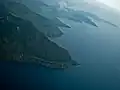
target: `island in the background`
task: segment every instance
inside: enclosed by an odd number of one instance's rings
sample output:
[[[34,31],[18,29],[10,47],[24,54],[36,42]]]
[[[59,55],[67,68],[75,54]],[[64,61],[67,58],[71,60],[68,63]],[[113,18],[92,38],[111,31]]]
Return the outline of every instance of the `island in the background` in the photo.
[[[7,9],[3,3],[1,3],[0,6],[0,60],[12,61],[25,62],[37,63],[44,66],[52,68],[65,69],[72,66],[76,66],[79,65],[78,63],[73,60],[72,59],[67,50],[59,46],[55,43],[48,39],[48,36],[44,35],[46,34],[42,32],[35,27],[31,21],[27,20],[26,20],[15,15],[11,13],[8,8]],[[47,20],[46,18],[45,20]],[[44,31],[44,28],[43,29]]]

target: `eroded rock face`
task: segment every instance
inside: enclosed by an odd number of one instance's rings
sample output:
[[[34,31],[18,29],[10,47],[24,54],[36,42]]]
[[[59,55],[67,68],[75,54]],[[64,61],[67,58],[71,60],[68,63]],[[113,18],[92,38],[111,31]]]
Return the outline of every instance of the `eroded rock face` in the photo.
[[[63,64],[67,65],[71,65],[75,64],[71,58],[71,57],[68,52],[68,51],[61,47],[60,47],[56,44],[48,39],[43,33],[36,29],[34,25],[29,21],[15,16],[10,13],[9,13],[8,9],[7,9],[2,5],[0,5],[1,8],[3,8],[0,14],[0,50],[0,59],[3,60],[12,60],[30,62],[34,62],[39,63],[46,66],[51,67],[57,66],[57,64],[61,66],[62,65],[63,67]],[[31,59],[32,57],[32,61]]]

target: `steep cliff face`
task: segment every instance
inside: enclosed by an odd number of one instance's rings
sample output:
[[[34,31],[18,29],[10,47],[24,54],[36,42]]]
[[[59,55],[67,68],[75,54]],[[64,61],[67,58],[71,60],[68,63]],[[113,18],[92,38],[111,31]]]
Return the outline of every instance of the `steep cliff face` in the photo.
[[[30,62],[31,58],[39,58],[39,60],[32,60],[32,62],[41,62],[41,59],[50,63],[50,62],[59,63],[64,63],[75,64],[71,58],[71,57],[68,52],[68,51],[63,48],[58,46],[58,45],[48,39],[43,33],[36,29],[32,23],[30,21],[24,20],[11,14],[3,5],[0,5],[0,6],[2,9],[0,15],[0,60],[10,60],[25,61]],[[46,65],[48,64],[43,64]]]

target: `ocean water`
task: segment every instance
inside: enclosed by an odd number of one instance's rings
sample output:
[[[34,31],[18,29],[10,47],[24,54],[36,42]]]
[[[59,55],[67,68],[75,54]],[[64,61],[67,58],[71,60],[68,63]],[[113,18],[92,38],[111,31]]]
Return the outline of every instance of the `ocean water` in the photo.
[[[55,41],[55,42],[68,50],[73,59],[82,64],[81,65],[81,66],[70,68],[66,70],[58,70],[46,68],[43,67],[38,65],[21,63],[13,62],[0,62],[0,84],[4,89],[2,90],[25,90],[23,89],[30,90],[120,90],[120,30],[119,28],[115,28],[109,25],[102,23],[98,22],[99,24],[99,28],[93,27],[86,24],[81,24],[66,20],[66,23],[70,24],[73,27],[70,29],[65,29],[63,30],[64,34],[65,35],[59,38],[53,40]]]
[[[61,71],[63,70],[54,70],[46,68],[43,68],[43,67],[30,64],[24,64],[9,62],[0,62],[0,79],[1,87],[5,89],[2,90],[21,90],[25,89],[30,90],[120,90],[120,71],[112,64],[84,64],[80,67],[74,68],[67,70]]]

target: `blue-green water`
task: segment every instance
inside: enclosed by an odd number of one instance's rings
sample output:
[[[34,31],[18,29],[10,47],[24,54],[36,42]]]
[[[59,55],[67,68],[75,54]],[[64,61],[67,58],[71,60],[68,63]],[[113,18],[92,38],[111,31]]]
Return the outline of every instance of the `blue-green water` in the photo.
[[[120,72],[111,64],[84,64],[80,67],[63,71],[53,70],[30,64],[26,64],[12,63],[1,62],[0,65],[0,73],[1,71],[0,78],[0,82],[3,82],[1,83],[5,85],[3,86],[9,90],[21,90],[25,89],[30,90],[120,90]]]
[[[9,90],[23,90],[23,88],[27,90],[120,90],[120,29],[118,28],[114,28],[108,25],[100,24],[99,28],[92,27],[87,25],[78,24],[76,23],[70,22],[68,23],[72,25],[72,30],[65,30],[64,33],[65,33],[63,37],[54,40],[55,42],[64,47],[69,51],[73,59],[81,63],[81,66],[77,67],[70,68],[66,70],[55,70],[47,68],[42,67],[38,65],[28,64],[9,62],[0,62],[0,81],[1,85]]]

